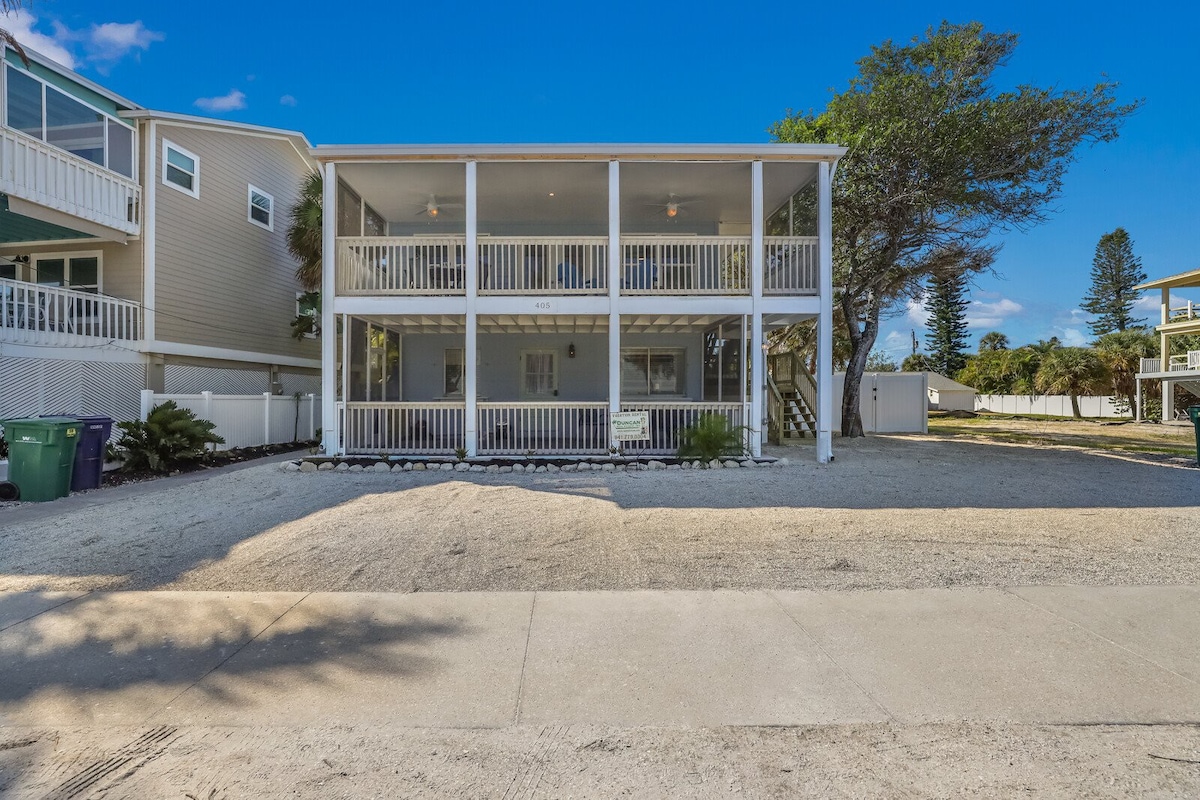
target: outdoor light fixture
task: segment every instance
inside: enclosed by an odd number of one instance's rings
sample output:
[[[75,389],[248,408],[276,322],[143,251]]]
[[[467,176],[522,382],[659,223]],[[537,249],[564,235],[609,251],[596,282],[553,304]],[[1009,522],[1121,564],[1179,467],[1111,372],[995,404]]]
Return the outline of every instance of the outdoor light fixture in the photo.
[[[573,359],[576,355],[576,349],[574,344],[570,342],[567,353],[569,358]]]
[[[666,213],[667,217],[672,218],[676,217],[679,212],[679,207],[678,203],[673,202],[669,202],[666,206]]]
[[[439,209],[436,203],[431,202],[427,204],[426,211],[429,217],[433,218],[437,217],[439,213]]]

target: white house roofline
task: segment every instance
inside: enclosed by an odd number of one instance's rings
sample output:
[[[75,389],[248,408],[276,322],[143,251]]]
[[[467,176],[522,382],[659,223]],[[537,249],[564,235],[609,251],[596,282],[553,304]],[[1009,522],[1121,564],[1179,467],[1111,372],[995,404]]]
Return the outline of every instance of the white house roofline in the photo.
[[[558,144],[456,144],[394,145],[320,145],[311,150],[313,157],[320,161],[440,159],[447,160],[509,160],[535,159],[594,160],[622,159],[687,161],[760,160],[812,160],[836,162],[848,149],[837,145],[815,144],[617,144],[589,143]]]
[[[303,133],[296,131],[190,115],[140,108],[133,111],[121,112],[120,117],[128,119],[144,119],[229,130],[290,139],[298,149],[307,154],[314,148]]]
[[[1168,288],[1200,287],[1200,269],[1197,269],[1146,282],[1134,287],[1134,290],[1146,290]]]
[[[111,91],[51,59],[43,54],[27,46],[22,45],[30,60],[110,100],[119,106],[123,106],[132,109],[143,109],[141,105]],[[5,45],[0,45],[0,57],[7,59],[3,54],[13,49]]]

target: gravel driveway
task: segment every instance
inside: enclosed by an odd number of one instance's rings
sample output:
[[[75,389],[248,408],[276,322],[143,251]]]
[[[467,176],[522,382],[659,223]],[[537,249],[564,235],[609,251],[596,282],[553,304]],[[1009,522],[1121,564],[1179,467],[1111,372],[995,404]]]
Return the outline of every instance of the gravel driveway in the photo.
[[[891,588],[1033,584],[1200,584],[1200,471],[1166,463],[1152,463],[1075,450],[894,437],[838,442],[836,463],[818,466],[807,448],[790,448],[791,466],[782,469],[518,475],[443,473],[288,473],[271,463],[191,482],[163,481],[137,491],[105,490],[87,508],[0,508],[0,590],[59,589],[157,589],[322,591],[420,591],[767,588]]]

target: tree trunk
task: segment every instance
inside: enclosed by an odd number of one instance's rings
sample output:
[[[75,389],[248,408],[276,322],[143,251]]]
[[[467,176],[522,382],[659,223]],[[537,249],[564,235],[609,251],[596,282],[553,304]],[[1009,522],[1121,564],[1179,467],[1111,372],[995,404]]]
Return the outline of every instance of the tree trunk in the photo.
[[[860,408],[860,387],[867,360],[878,334],[879,309],[873,295],[868,298],[866,309],[866,319],[861,329],[856,321],[857,316],[849,300],[843,296],[843,313],[851,341],[851,354],[847,366],[843,389],[841,435],[848,438],[864,437]]]
[[[1070,397],[1072,405],[1073,417],[1076,419],[1081,419],[1081,415],[1078,397],[1076,394],[1071,394]]]

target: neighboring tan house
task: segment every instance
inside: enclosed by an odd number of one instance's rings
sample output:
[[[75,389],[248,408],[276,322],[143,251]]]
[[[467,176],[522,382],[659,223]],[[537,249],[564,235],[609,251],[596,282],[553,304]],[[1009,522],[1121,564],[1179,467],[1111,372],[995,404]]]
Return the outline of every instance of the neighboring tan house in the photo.
[[[1137,377],[1137,396],[1136,420],[1142,420],[1142,402],[1141,381],[1146,380],[1160,380],[1162,387],[1162,403],[1164,419],[1170,419],[1174,406],[1173,386],[1177,386],[1200,398],[1200,350],[1192,350],[1182,354],[1172,355],[1171,339],[1176,336],[1200,334],[1200,306],[1190,301],[1180,306],[1171,307],[1171,289],[1200,287],[1200,270],[1194,270],[1139,284],[1135,289],[1140,291],[1159,290],[1161,295],[1159,324],[1155,328],[1160,340],[1160,358],[1142,359]]]
[[[57,412],[107,414],[117,419],[137,419],[141,388],[177,393],[317,392],[319,342],[292,339],[290,323],[297,313],[295,263],[286,250],[287,213],[303,177],[315,168],[306,139],[298,133],[147,110],[31,51],[29,68],[10,50],[3,50],[0,144],[0,418]]]
[[[442,146],[320,146],[311,151],[324,170],[323,398],[323,443],[327,453],[466,453],[470,455],[603,455],[619,445],[627,452],[674,453],[680,429],[713,412],[750,429],[748,447],[758,454],[770,427],[812,428],[820,461],[831,458],[832,387],[831,174],[844,148],[828,145],[670,145],[558,144]],[[808,319],[819,321],[818,375],[795,374],[790,361],[767,364],[765,338],[770,329]],[[644,440],[618,443],[609,423],[615,413],[647,411],[650,431]]]

